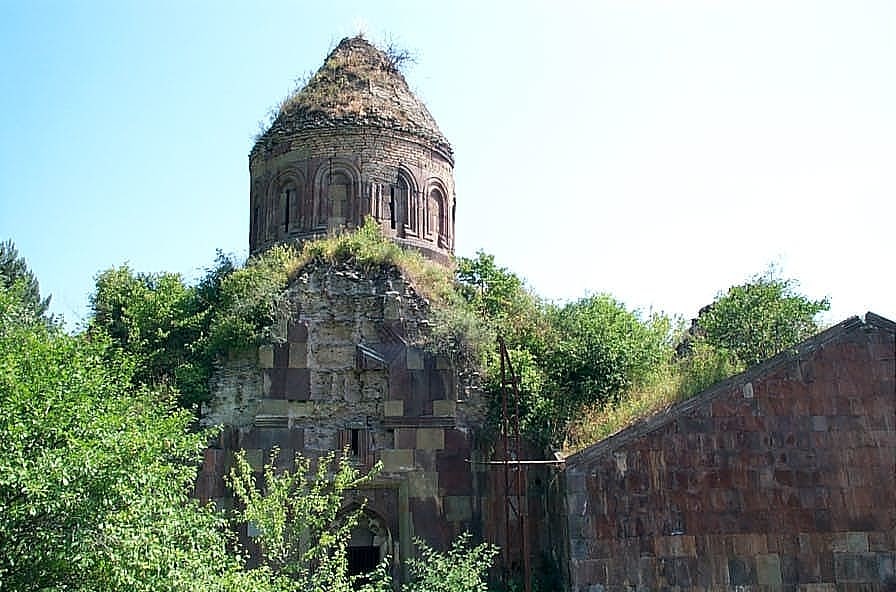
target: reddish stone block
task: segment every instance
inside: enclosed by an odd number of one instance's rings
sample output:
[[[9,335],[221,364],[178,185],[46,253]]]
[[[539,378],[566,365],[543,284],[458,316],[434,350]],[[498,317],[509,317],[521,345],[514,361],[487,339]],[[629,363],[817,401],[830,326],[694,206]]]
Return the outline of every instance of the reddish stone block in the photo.
[[[285,344],[277,344],[273,346],[274,368],[287,368],[289,364],[289,349],[288,344],[284,343]]]
[[[291,343],[306,343],[308,339],[308,330],[307,323],[303,321],[294,321],[288,326],[287,333],[287,340]]]
[[[284,398],[289,400],[302,401],[307,401],[310,397],[310,370],[306,368],[289,368],[285,370],[284,383]]]

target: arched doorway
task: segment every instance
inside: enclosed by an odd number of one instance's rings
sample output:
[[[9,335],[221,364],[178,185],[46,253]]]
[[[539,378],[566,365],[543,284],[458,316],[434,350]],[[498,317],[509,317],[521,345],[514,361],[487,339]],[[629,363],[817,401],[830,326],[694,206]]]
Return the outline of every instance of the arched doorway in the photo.
[[[350,575],[359,575],[371,572],[378,566],[382,559],[391,553],[392,544],[390,532],[383,519],[374,513],[366,509],[361,511],[357,523],[352,529],[347,551],[348,555],[348,570]]]

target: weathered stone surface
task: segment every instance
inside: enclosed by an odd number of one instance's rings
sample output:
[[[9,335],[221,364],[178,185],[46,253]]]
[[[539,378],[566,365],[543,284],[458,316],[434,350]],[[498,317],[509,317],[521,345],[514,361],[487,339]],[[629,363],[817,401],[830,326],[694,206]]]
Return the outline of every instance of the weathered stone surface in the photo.
[[[402,506],[397,492],[380,517],[397,530],[390,532],[405,554],[413,553],[412,536],[425,536],[430,543],[445,548],[458,530],[479,530],[473,499],[478,500],[478,482],[467,459],[474,457],[472,432],[482,425],[485,408],[476,391],[466,390],[468,397],[457,405],[459,381],[448,358],[439,361],[421,348],[407,346],[418,341],[429,309],[395,269],[365,275],[352,269],[321,267],[299,274],[288,289],[288,309],[294,311],[290,320],[280,323],[284,337],[244,359],[238,357],[222,366],[213,379],[215,397],[206,410],[204,423],[227,425],[217,451],[225,455],[241,447],[248,450],[253,467],[259,470],[275,445],[282,450],[278,466],[289,468],[295,451],[313,459],[334,450],[349,449],[360,467],[369,467],[381,459],[383,471],[373,487],[358,494],[376,500],[384,488],[404,492],[405,498],[418,501]],[[196,484],[196,493],[203,499],[226,498],[221,463],[213,453]],[[438,384],[442,399],[434,403],[431,399],[432,384]],[[446,497],[457,498],[447,507]],[[450,520],[442,511],[450,508]]]
[[[438,260],[447,261],[454,248],[454,205],[453,152],[426,109],[408,88],[403,76],[392,67],[383,53],[361,38],[344,39],[309,83],[287,103],[277,119],[255,145],[250,156],[250,251],[255,254],[279,242],[299,242],[342,229],[358,227],[369,214],[379,223],[383,233]],[[321,92],[329,98],[320,103]]]
[[[387,417],[399,417],[403,415],[404,410],[403,401],[399,400],[392,400],[390,401],[384,401],[384,415]]]
[[[579,592],[596,585],[621,591],[634,582],[643,589],[760,590],[880,590],[893,569],[890,559],[896,551],[896,429],[896,394],[892,380],[875,372],[878,356],[896,353],[896,325],[869,315],[870,321],[851,320],[800,346],[796,354],[771,360],[567,459],[565,516],[570,557],[570,588]],[[655,558],[657,571],[645,571],[638,566],[646,553]]]
[[[435,400],[432,402],[433,406],[433,416],[454,416],[456,413],[456,402],[452,400]]]
[[[421,428],[416,430],[416,448],[424,450],[440,450],[445,448],[444,430],[439,428]]]

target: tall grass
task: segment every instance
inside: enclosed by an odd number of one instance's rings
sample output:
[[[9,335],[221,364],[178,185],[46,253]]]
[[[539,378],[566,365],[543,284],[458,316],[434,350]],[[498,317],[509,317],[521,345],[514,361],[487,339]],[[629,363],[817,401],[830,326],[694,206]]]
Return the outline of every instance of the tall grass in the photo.
[[[689,398],[705,390],[714,384],[745,369],[729,352],[715,348],[698,340],[693,345],[688,355],[682,359],[669,362],[657,371],[652,382],[626,393],[615,403],[591,408],[585,411],[581,417],[573,421],[569,427],[567,440],[564,444],[564,454],[571,454],[612,435],[640,420],[662,412],[675,403]]]

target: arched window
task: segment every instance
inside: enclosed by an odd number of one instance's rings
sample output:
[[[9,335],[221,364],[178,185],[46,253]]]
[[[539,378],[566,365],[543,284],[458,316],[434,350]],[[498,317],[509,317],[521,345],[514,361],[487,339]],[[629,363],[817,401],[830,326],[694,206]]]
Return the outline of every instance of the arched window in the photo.
[[[438,242],[438,235],[446,236],[447,222],[445,196],[437,186],[430,189],[427,201],[427,208],[426,231],[427,235],[432,235],[433,240]]]
[[[400,171],[393,187],[390,201],[392,212],[392,216],[391,220],[395,220],[397,225],[399,220],[403,223],[406,230],[412,233],[419,233],[419,218],[416,194],[413,184],[404,172]]]
[[[298,203],[298,193],[296,185],[294,181],[288,181],[281,186],[280,193],[279,202],[280,222],[282,226],[283,233],[287,234],[291,228],[296,226]]]
[[[332,229],[343,227],[351,218],[350,207],[352,199],[352,185],[350,177],[345,173],[340,171],[329,174],[328,192],[329,214],[327,222],[328,227]]]

